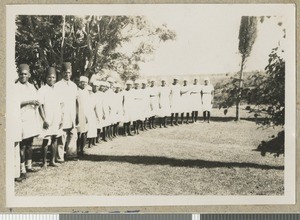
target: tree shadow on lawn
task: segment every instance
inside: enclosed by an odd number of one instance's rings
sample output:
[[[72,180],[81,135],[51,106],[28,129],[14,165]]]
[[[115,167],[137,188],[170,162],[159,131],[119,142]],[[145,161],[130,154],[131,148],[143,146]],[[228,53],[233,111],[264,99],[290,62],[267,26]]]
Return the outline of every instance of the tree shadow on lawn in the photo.
[[[212,116],[210,120],[212,121],[219,122],[225,122],[236,121],[236,118],[234,117],[225,117],[227,116],[222,117],[216,116]],[[258,124],[264,121],[266,119],[262,118],[251,118],[253,117],[245,118],[243,117],[239,119],[246,121],[256,122],[256,124]]]
[[[267,170],[270,169],[280,170],[284,170],[284,166],[274,166],[259,164],[251,163],[229,162],[213,161],[186,159],[181,159],[171,158],[159,156],[143,156],[137,155],[133,156],[125,155],[100,155],[88,154],[79,159],[84,161],[105,162],[105,161],[112,162],[116,162],[136,164],[147,165],[167,165],[177,167],[186,167],[207,168],[211,168],[224,167],[231,168],[235,167],[242,168],[251,168]]]

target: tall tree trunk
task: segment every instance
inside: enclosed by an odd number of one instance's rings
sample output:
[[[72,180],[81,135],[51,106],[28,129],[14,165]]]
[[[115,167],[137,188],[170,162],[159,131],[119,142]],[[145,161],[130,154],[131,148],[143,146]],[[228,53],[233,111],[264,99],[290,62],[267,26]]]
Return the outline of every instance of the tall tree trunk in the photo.
[[[242,57],[240,73],[239,81],[239,85],[238,90],[236,102],[236,121],[240,121],[240,105],[242,93],[243,83],[243,71],[245,60],[245,56],[243,55]]]

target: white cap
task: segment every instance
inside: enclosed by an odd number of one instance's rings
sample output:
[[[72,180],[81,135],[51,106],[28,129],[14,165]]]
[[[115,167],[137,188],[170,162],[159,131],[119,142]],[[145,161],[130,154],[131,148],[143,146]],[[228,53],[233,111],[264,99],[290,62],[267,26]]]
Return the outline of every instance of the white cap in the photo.
[[[108,87],[110,87],[110,83],[108,82],[103,82],[103,86]]]
[[[142,79],[144,80],[141,80],[142,85],[143,84],[147,84],[147,80],[146,79]]]
[[[157,81],[153,78],[149,80],[151,81],[149,82],[153,82]]]
[[[88,84],[88,77],[84,76],[80,76],[80,82],[87,82]]]
[[[179,80],[179,77],[178,76],[174,76],[173,79],[175,79]]]
[[[121,86],[122,85],[118,82],[117,81],[114,85],[115,88],[120,88]]]
[[[204,80],[205,81],[210,81],[209,77],[205,77]]]
[[[111,77],[108,77],[107,79],[107,83],[108,82],[112,83],[116,81]]]
[[[97,80],[95,80],[95,82],[94,80],[92,84],[96,86],[100,86],[101,84],[101,82]]]
[[[137,79],[137,80],[134,81],[134,84],[141,84],[141,81]]]
[[[128,85],[128,84],[132,85],[133,83],[133,81],[131,80],[127,80],[125,84]]]
[[[161,78],[161,83],[162,81],[166,82],[166,79],[165,78]]]

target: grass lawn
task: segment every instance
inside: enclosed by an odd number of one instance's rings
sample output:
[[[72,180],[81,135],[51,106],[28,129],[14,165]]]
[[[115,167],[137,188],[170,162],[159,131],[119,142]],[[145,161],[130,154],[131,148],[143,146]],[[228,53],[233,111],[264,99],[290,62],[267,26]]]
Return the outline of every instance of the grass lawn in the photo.
[[[23,182],[15,185],[16,195],[23,196],[34,196],[51,195],[55,196],[72,195],[284,195],[284,159],[282,155],[276,158],[269,154],[264,157],[260,156],[260,152],[254,151],[262,140],[266,140],[272,135],[276,135],[281,128],[260,129],[253,121],[244,120],[237,122],[231,120],[234,114],[234,109],[225,116],[218,109],[213,109],[212,113],[215,117],[210,124],[197,122],[192,124],[146,131],[132,137],[119,137],[110,142],[103,143],[86,150],[86,155],[78,161],[70,161],[55,168],[50,167],[33,174],[29,174],[29,178]],[[242,117],[249,117],[246,113],[242,111]],[[34,166],[38,167],[40,163],[36,162]]]

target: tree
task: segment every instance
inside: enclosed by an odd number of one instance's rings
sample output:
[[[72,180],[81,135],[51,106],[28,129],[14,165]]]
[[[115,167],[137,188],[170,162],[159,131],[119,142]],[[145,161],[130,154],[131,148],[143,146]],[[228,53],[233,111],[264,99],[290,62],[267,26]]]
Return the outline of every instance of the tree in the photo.
[[[257,19],[258,18],[254,17],[242,16],[241,21],[239,33],[239,51],[242,57],[241,64],[241,66],[239,76],[239,84],[238,88],[236,92],[236,120],[238,121],[240,120],[240,116],[239,112],[241,99],[242,99],[243,79],[243,72],[246,60],[250,55],[251,51],[257,35]]]
[[[85,16],[81,17],[77,16],[33,16],[21,15],[16,17],[16,64],[25,62],[29,64],[32,72],[32,82],[39,88],[43,81],[45,70],[50,66],[56,66],[59,72],[62,61],[68,61],[72,63],[73,69],[73,77],[84,75],[90,77],[93,73],[98,72],[103,69],[107,69],[117,71],[122,77],[120,78],[126,79],[127,75],[137,77],[139,73],[139,66],[140,62],[144,62],[143,56],[154,52],[158,45],[150,44],[155,41],[163,42],[169,40],[174,40],[176,36],[175,32],[170,30],[164,25],[160,27],[153,26],[145,17],[139,16]],[[131,54],[127,54],[119,51],[126,43],[131,43],[137,39],[141,42]]]

